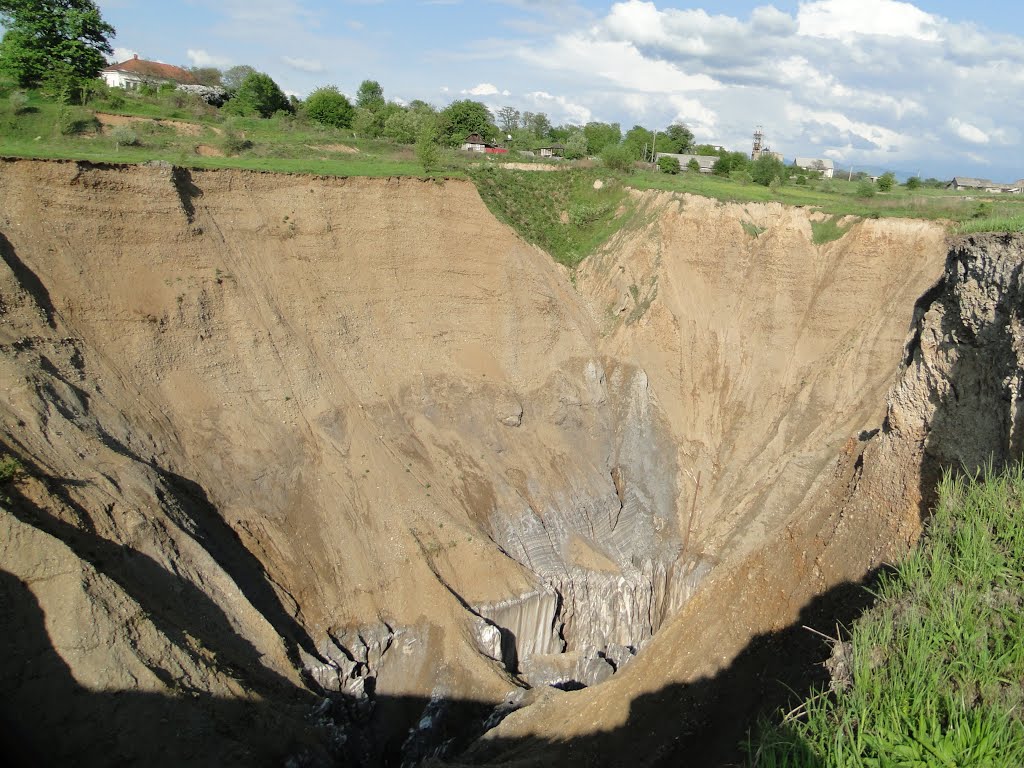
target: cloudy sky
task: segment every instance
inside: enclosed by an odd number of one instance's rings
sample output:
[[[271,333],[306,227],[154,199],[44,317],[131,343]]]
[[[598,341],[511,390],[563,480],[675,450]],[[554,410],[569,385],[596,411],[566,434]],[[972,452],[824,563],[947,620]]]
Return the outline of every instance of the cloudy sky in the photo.
[[[829,157],[843,164],[933,176],[976,175],[1007,182],[1023,178],[1024,98],[1024,11],[1017,0],[918,0],[777,0],[773,3],[739,0],[700,3],[634,0],[286,0],[98,0],[105,17],[117,28],[117,53],[186,65],[250,64],[272,75],[287,91],[303,95],[321,84],[335,84],[351,95],[365,77],[380,81],[389,99],[423,99],[442,107],[453,99],[473,97],[493,107],[508,106],[548,113],[554,123],[598,120],[657,128],[679,119],[691,126],[699,139],[746,151],[754,126],[763,125],[769,144],[790,159],[796,155]]]

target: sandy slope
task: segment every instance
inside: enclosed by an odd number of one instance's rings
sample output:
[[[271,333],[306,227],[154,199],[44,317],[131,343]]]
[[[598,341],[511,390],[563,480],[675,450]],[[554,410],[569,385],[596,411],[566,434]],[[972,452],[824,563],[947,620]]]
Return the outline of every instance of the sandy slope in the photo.
[[[895,378],[916,300],[940,274],[945,254],[940,228],[916,222],[867,221],[834,244],[812,246],[807,212],[770,205],[739,206],[651,192],[640,197],[643,216],[582,266],[574,288],[564,270],[496,221],[467,182],[342,179],[7,160],[0,165],[0,243],[4,256],[0,419],[4,444],[32,463],[33,473],[1,513],[0,566],[27,587],[43,614],[50,641],[82,690],[176,691],[181,682],[219,701],[290,695],[299,711],[320,685],[362,696],[370,672],[377,696],[443,697],[494,702],[516,688],[481,629],[479,611],[515,632],[519,655],[563,644],[580,662],[645,644],[715,565],[704,585],[735,583],[738,564],[760,562],[771,598],[747,603],[732,594],[733,618],[708,620],[723,595],[705,586],[643,653],[610,682],[574,696],[571,712],[551,719],[540,706],[513,715],[499,733],[560,738],[621,724],[632,698],[714,666],[761,628],[787,621],[811,593],[867,569],[892,545],[887,525],[820,561],[830,510],[815,510],[806,500],[839,482],[846,441],[879,425],[885,392]],[[59,747],[68,755],[88,744],[95,722],[83,713],[54,715],[75,724]],[[226,725],[210,742],[245,743],[250,736],[236,713],[215,709]],[[771,580],[793,573],[796,555],[802,580],[792,594]],[[554,637],[543,589],[561,593]],[[146,745],[121,741],[125,760],[145,759]],[[116,723],[127,732],[140,726],[125,712]],[[696,646],[699,659],[678,656],[680,644]],[[766,229],[757,239],[745,233],[743,220]]]

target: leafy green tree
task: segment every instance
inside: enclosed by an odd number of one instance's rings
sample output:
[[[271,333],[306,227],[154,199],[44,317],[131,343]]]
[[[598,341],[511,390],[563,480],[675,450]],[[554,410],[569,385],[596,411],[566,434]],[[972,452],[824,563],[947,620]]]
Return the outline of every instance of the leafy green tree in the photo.
[[[278,111],[292,112],[292,105],[278,85],[268,74],[257,72],[253,72],[247,76],[227,106],[229,113],[242,115],[249,114],[256,114],[261,117],[268,118]]]
[[[582,129],[577,126],[575,130],[570,132],[561,140],[565,148],[564,153],[565,158],[571,160],[584,158],[587,154],[587,139]]]
[[[763,154],[750,165],[750,172],[753,182],[767,187],[771,185],[773,181],[777,180],[780,185],[784,183],[788,175],[788,171],[782,161],[771,155],[767,154]]]
[[[600,155],[606,146],[619,144],[622,137],[620,125],[616,123],[611,124],[598,122],[589,122],[584,127],[584,133],[587,140],[587,151],[589,155]]]
[[[658,134],[657,139],[657,152],[665,152],[674,154],[687,153],[690,149],[694,140],[694,136],[688,127],[681,123],[673,123],[664,131]]]
[[[546,113],[532,113],[528,122],[524,127],[534,135],[537,139],[544,140],[548,138],[552,127],[549,119]]]
[[[653,132],[646,129],[638,125],[636,125],[628,131],[623,139],[622,143],[634,160],[648,160],[653,147]]]
[[[496,114],[498,125],[504,134],[511,134],[514,130],[519,128],[520,124],[521,115],[519,111],[513,107],[505,106],[498,110]]]
[[[700,164],[695,158],[691,158],[687,164],[687,170],[691,172],[700,173]]]
[[[14,79],[23,87],[34,86],[57,67],[80,79],[95,78],[106,63],[104,55],[113,53],[110,40],[115,34],[115,28],[103,20],[99,10],[93,0],[0,0],[0,22],[6,31],[0,45],[0,70]]]
[[[681,169],[678,158],[665,156],[658,159],[657,164],[661,172],[671,174],[678,174]]]
[[[895,175],[891,172],[887,172],[879,177],[877,184],[880,191],[885,192],[890,192],[893,188],[895,184]]]
[[[382,86],[377,81],[371,80],[364,80],[360,85],[356,97],[356,106],[374,113],[384,108],[386,103],[383,94]]]
[[[907,179],[906,188],[912,191],[920,188],[922,183],[920,178],[917,176],[913,176]]]
[[[439,120],[431,116],[426,118],[421,128],[415,144],[415,153],[425,172],[429,172],[438,166],[440,159],[440,147],[438,141],[438,128]]]
[[[437,138],[440,143],[453,146],[461,143],[469,135],[477,133],[486,139],[494,139],[498,135],[497,127],[493,125],[491,112],[485,105],[479,102],[467,99],[453,102],[439,114],[437,125]]]
[[[745,153],[739,152],[722,152],[713,167],[712,171],[714,175],[726,177],[730,177],[733,171],[751,171],[751,162]]]
[[[603,164],[611,170],[623,172],[629,172],[632,168],[634,160],[632,154],[628,148],[622,144],[609,144],[602,151],[600,156]]]
[[[248,76],[257,72],[254,67],[247,65],[236,65],[224,71],[221,78],[223,87],[231,94],[236,93]]]
[[[351,128],[355,111],[347,98],[336,86],[330,85],[316,89],[308,96],[304,105],[304,111],[309,118],[321,124],[337,128]]]
[[[213,67],[190,67],[189,71],[199,84],[211,87],[219,87],[223,86],[223,74],[220,69]]]

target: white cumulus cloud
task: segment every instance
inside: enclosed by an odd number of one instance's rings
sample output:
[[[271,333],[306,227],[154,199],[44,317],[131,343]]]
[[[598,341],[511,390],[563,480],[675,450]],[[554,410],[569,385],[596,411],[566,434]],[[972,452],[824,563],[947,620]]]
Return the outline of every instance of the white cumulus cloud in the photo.
[[[186,53],[188,60],[193,66],[200,67],[211,67],[224,68],[230,65],[230,60],[226,57],[212,54],[202,49],[188,49]]]

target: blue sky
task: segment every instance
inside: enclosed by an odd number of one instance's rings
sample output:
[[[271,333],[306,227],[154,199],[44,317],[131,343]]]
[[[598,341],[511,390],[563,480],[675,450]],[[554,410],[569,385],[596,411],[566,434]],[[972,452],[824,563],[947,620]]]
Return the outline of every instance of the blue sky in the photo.
[[[116,28],[118,53],[185,65],[249,64],[272,75],[287,91],[303,95],[321,84],[334,84],[351,95],[365,77],[380,81],[388,98],[426,100],[440,107],[457,98],[476,98],[494,108],[507,105],[548,114],[554,123],[600,120],[660,128],[677,119],[689,124],[700,139],[746,150],[753,127],[762,124],[772,147],[791,159],[796,155],[829,157],[845,165],[938,176],[975,175],[1006,182],[1024,178],[1024,110],[1024,10],[1009,0],[982,2],[867,0],[724,1],[711,4],[639,0],[261,0],[99,0],[104,15]]]

